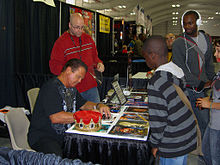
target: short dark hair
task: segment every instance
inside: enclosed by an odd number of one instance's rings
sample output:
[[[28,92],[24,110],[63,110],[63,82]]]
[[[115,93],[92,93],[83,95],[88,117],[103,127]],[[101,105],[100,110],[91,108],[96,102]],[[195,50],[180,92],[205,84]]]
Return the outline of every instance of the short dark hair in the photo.
[[[162,36],[158,35],[154,35],[146,39],[146,41],[145,41],[142,49],[143,53],[146,52],[148,54],[154,53],[160,55],[158,56],[162,56],[166,57],[168,53],[168,50],[165,38]]]
[[[144,33],[140,33],[138,36],[138,37],[143,43],[146,39],[146,35]]]
[[[183,17],[189,15],[193,14],[195,16],[196,20],[199,19],[199,16],[198,12],[197,12],[193,10],[189,10],[191,11],[187,11],[184,15]]]
[[[214,44],[214,45],[219,47],[220,45],[220,39],[215,39]]]
[[[87,65],[82,61],[82,60],[74,58],[75,59],[69,59],[71,60],[67,61],[62,70],[63,73],[68,67],[71,67],[72,72],[74,72],[80,67],[84,67],[87,73],[88,69]]]

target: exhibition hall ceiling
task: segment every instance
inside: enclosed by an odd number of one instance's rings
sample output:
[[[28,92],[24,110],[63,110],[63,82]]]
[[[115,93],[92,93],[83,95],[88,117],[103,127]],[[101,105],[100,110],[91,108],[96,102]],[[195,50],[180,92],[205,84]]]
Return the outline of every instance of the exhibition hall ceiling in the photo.
[[[203,24],[207,24],[211,23],[216,26],[219,26],[220,22],[220,0],[163,0],[81,0],[80,6],[89,9],[97,11],[110,16],[117,20],[118,19],[123,19],[126,21],[131,21],[136,19],[136,15],[134,15],[133,10],[137,5],[144,9],[144,13],[147,17],[148,14],[152,20],[153,26],[168,21],[172,22],[175,26],[179,26],[182,14],[187,10],[192,9],[197,11],[202,15]],[[77,0],[76,1],[77,6]]]

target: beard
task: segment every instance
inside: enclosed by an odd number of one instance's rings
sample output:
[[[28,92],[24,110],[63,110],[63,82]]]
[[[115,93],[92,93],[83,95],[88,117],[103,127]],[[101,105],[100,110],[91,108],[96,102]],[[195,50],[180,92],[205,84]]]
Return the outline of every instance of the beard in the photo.
[[[190,36],[195,37],[197,36],[197,28],[193,29],[185,29],[186,34]]]

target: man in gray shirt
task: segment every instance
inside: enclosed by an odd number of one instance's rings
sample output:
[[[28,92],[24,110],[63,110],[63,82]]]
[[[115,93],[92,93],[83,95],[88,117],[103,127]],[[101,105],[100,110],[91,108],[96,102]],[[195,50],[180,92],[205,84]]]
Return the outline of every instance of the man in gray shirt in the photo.
[[[198,30],[199,25],[200,27],[201,21],[201,16],[197,11],[191,10],[192,11],[187,11],[183,14],[182,19],[182,27],[184,28],[185,32],[174,41],[172,49],[173,58],[173,62],[180,67],[183,71],[185,75],[187,85],[187,89],[192,106],[193,109],[198,121],[202,136],[203,136],[209,120],[209,115],[208,111],[200,110],[196,107],[196,99],[205,96],[204,89],[209,88],[212,80],[215,74],[214,69],[212,53],[213,49],[212,48],[212,43],[210,37],[206,34]]]

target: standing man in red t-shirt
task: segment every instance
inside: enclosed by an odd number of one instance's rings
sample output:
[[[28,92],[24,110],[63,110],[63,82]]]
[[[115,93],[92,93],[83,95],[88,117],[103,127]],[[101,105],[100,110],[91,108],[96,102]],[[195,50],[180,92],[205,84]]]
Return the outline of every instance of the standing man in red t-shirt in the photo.
[[[88,67],[88,71],[85,77],[76,87],[77,89],[86,100],[96,102],[100,102],[100,99],[97,87],[97,83],[93,76],[94,74],[94,69],[96,69],[100,72],[104,72],[104,66],[102,62],[98,57],[96,46],[91,36],[87,34],[83,31],[84,27],[84,19],[80,13],[71,14],[70,19],[69,26],[69,30],[65,32],[59,37],[55,43],[51,54],[51,58],[49,62],[50,69],[53,74],[58,75],[60,74],[63,67],[67,61],[74,58],[81,59]]]

